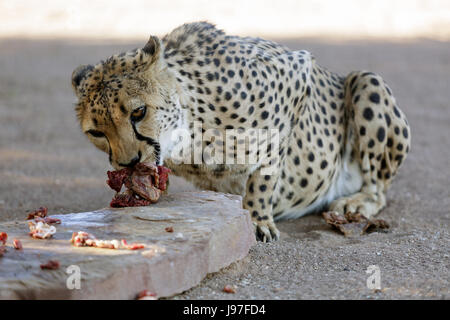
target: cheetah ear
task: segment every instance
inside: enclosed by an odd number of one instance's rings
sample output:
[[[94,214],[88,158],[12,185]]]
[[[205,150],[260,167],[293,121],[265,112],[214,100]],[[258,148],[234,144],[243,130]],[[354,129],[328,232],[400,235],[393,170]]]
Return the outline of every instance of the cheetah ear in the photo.
[[[77,96],[78,94],[79,96],[81,85],[81,84],[86,77],[88,72],[94,69],[94,66],[90,65],[80,65],[73,71],[72,76],[72,85],[73,89]]]
[[[145,69],[147,69],[151,66],[155,64],[155,62],[158,62],[161,56],[161,54],[160,56],[162,44],[159,38],[155,36],[150,36],[150,37],[147,43],[143,48],[141,53],[142,55],[142,59],[146,67]]]

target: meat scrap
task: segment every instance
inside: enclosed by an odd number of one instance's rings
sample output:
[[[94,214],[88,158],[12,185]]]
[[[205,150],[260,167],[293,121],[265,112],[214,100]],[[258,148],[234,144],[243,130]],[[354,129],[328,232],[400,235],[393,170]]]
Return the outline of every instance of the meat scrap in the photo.
[[[34,219],[35,222],[42,222],[48,224],[61,224],[61,220],[57,218],[45,217],[46,218],[36,217]]]
[[[4,245],[5,245],[7,240],[8,236],[6,232],[0,232],[0,242]]]
[[[1,257],[7,252],[7,248],[3,245],[4,246],[0,246],[0,257]]]
[[[107,171],[107,174],[108,178],[107,183],[110,187],[112,189],[116,191],[116,192],[120,192],[123,184],[124,184],[126,179],[132,174],[133,170],[128,168],[124,168],[124,169],[113,171]]]
[[[171,170],[163,166],[156,166],[150,163],[139,163],[133,168],[126,168],[119,170],[107,172],[108,178],[107,183],[111,188],[117,192],[110,204],[111,207],[121,207],[144,206],[157,202],[160,196],[162,191],[165,191],[167,187],[168,175]],[[124,184],[127,190],[121,194],[120,192]]]
[[[42,222],[48,224],[60,224],[62,220],[55,218],[47,217],[48,211],[47,207],[40,207],[40,208],[28,214],[26,221],[27,220],[33,220],[36,222]]]
[[[72,234],[71,243],[75,246],[79,247],[86,246],[101,248],[112,249],[118,249],[121,243],[117,240],[99,240],[97,239],[92,235],[86,232],[80,231],[79,232],[75,232]]]
[[[86,241],[86,245],[89,246],[100,248],[111,249],[118,249],[120,245],[120,241],[119,243],[118,240],[90,240],[90,239]]]
[[[123,247],[129,250],[136,250],[145,248],[145,245],[141,243],[134,243],[128,244],[126,240],[124,239],[122,239],[121,242],[122,247]]]
[[[8,236],[6,232],[0,232],[0,243],[2,243],[2,245],[0,247],[0,257],[2,257],[7,251],[6,246],[5,246]]]
[[[135,195],[131,192],[127,192],[123,193],[118,193],[115,195],[110,203],[110,206],[114,208],[126,207],[147,206],[157,201],[153,202],[145,199],[140,198],[139,196]]]
[[[59,261],[55,260],[49,260],[47,263],[43,264],[40,265],[40,268],[44,270],[44,269],[51,270],[55,270],[60,268],[60,264]]]
[[[86,241],[89,240],[95,240],[95,237],[86,232],[80,231],[79,232],[75,232],[72,234],[71,243],[75,246],[79,247],[83,246],[87,246]]]
[[[326,222],[326,223],[330,225],[339,231],[346,236],[361,235],[372,232],[387,229],[390,227],[388,223],[381,219],[369,219],[365,218],[362,214],[358,213],[352,213],[348,212],[344,215],[337,214],[336,212],[324,212],[322,215]]]
[[[48,210],[46,207],[40,207],[40,208],[28,214],[28,216],[26,220],[31,220],[35,218],[35,217],[44,218],[47,216]]]
[[[23,248],[21,241],[18,239],[14,239],[13,241],[13,245],[16,250],[22,250]]]
[[[52,235],[56,233],[56,228],[42,221],[36,221],[32,220],[28,222],[28,223],[30,230],[29,234],[32,238],[37,239],[47,239],[52,237]]]
[[[133,243],[129,244],[123,239],[120,241],[115,239],[111,240],[100,240],[95,238],[95,236],[83,231],[81,231],[72,233],[71,243],[75,246],[80,247],[86,246],[93,247],[111,249],[117,249],[122,248],[130,250],[135,250],[145,248],[144,244],[137,243]]]
[[[142,290],[142,291],[138,293],[137,300],[157,300],[157,294],[150,291],[146,290]]]
[[[363,230],[363,232],[367,233],[374,232],[381,230],[390,228],[390,226],[385,220],[379,219],[375,219],[373,220],[369,220],[365,226]]]
[[[235,292],[235,287],[231,285],[225,285],[223,289],[223,292],[228,293],[232,293],[233,295],[236,291]]]
[[[173,233],[174,231],[173,227],[167,227],[166,226],[165,231],[169,233]]]

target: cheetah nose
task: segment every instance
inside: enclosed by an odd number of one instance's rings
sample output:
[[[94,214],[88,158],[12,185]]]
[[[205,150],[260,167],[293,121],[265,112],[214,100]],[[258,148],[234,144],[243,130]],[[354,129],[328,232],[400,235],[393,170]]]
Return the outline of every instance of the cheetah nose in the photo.
[[[125,167],[133,167],[140,162],[141,158],[141,154],[140,150],[137,156],[136,156],[128,163],[127,164],[119,163],[120,166]]]

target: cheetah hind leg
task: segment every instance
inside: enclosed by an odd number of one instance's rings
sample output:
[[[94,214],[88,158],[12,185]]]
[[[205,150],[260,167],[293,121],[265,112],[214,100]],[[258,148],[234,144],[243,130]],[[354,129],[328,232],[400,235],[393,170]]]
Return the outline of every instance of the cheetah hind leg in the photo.
[[[358,152],[354,141],[359,140],[355,136],[353,128],[349,128],[348,131],[346,149],[342,161],[347,163],[343,165],[350,166],[350,162],[359,161],[360,172],[362,180],[362,185],[359,192],[338,198],[331,203],[328,209],[342,215],[349,212],[352,213],[360,213],[369,219],[380,211],[386,205],[386,199],[384,193],[384,185],[373,177],[373,172],[369,167],[377,165],[377,161],[371,161],[369,153],[365,152]],[[363,155],[362,159],[358,159],[358,154]]]
[[[380,76],[369,72],[353,72],[346,79],[346,95],[345,102],[348,119],[347,138],[347,147],[342,161],[358,161],[361,170],[362,180],[362,185],[359,192],[337,199],[330,204],[329,209],[341,214],[349,213],[360,213],[369,219],[385,207],[386,203],[385,193],[390,185],[400,166],[408,153],[410,142],[410,129],[406,118],[397,106],[391,91]]]

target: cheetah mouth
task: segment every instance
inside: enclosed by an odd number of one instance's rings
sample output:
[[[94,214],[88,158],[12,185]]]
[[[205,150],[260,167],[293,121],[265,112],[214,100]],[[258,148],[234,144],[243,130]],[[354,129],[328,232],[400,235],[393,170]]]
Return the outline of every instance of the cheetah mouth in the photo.
[[[155,148],[148,148],[144,153],[139,163],[145,163],[155,165],[160,165],[162,161],[161,162],[161,157],[158,150],[157,152]]]
[[[143,156],[139,162],[139,163],[152,166],[158,166],[159,164],[152,155],[154,155],[153,153],[149,153],[149,155],[145,156]]]
[[[160,164],[161,148],[161,146],[159,142],[152,138],[143,135],[138,132],[134,123],[132,123],[132,127],[136,137],[138,140],[146,142],[149,146],[153,147],[153,153],[155,160],[156,164]]]

